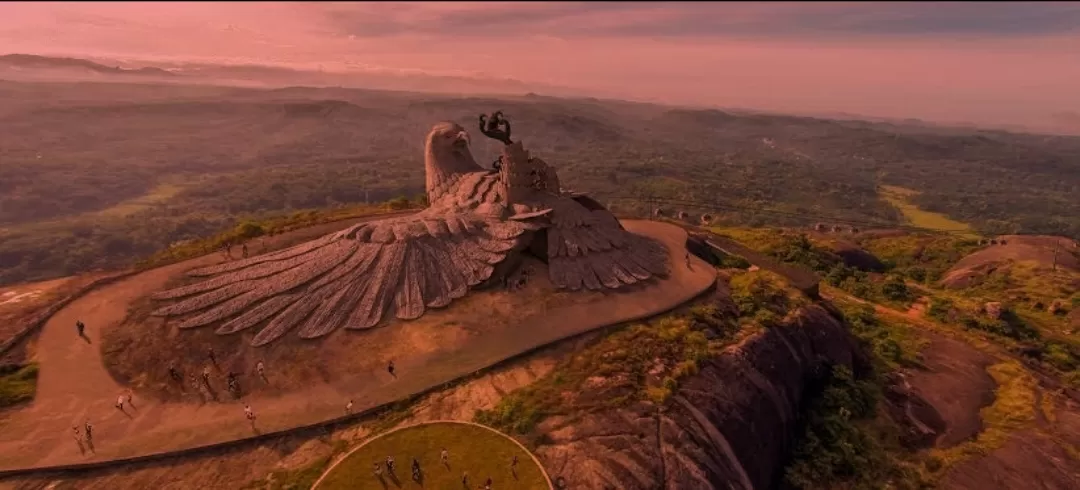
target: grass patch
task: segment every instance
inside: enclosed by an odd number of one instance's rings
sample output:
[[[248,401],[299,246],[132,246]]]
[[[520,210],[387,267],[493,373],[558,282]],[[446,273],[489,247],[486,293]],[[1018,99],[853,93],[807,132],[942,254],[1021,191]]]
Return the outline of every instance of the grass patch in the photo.
[[[114,205],[96,212],[96,214],[105,217],[121,217],[134,214],[151,207],[162,204],[177,196],[184,190],[184,186],[167,183],[162,183],[153,188],[146,194]]]
[[[854,335],[867,345],[874,358],[876,370],[881,373],[890,372],[902,367],[919,365],[918,354],[928,342],[918,334],[917,330],[904,322],[885,316],[878,316],[872,306],[849,301],[837,301],[836,305],[842,312],[844,321]]]
[[[273,472],[265,478],[249,482],[241,490],[309,490],[325,471],[335,456],[345,451],[349,445],[343,440],[336,440],[331,443],[331,454],[318,458],[310,463],[294,470],[281,470]]]
[[[984,455],[1003,446],[1011,432],[1031,426],[1035,418],[1036,380],[1022,365],[1012,359],[989,367],[987,371],[998,384],[994,403],[983,409],[980,413],[984,426],[983,430],[974,440],[946,449],[934,449],[931,455],[942,463],[936,473],[941,474],[950,466],[969,457]]]
[[[352,490],[396,488],[421,488],[411,478],[411,463],[414,457],[419,461],[423,476],[423,488],[444,489],[462,488],[461,475],[467,471],[471,488],[479,488],[489,476],[495,488],[511,488],[523,490],[547,490],[548,486],[541,470],[527,453],[507,438],[483,428],[464,424],[446,423],[434,423],[407,428],[374,439],[349,456],[333,469],[319,486],[319,490],[347,489]],[[385,458],[392,455],[396,463],[396,482],[385,470]],[[449,455],[449,469],[440,463],[440,452],[445,447]],[[382,481],[374,475],[373,466],[376,462],[383,466]],[[510,462],[515,455],[518,460],[516,475],[511,471]]]
[[[32,401],[36,392],[36,386],[38,374],[38,367],[36,363],[31,363],[20,367],[13,371],[5,373],[0,373],[0,408],[5,408]]]
[[[918,191],[896,186],[881,185],[880,194],[884,200],[901,212],[906,220],[912,225],[917,227],[948,232],[960,232],[971,237],[977,237],[968,224],[953,220],[943,214],[923,210],[911,202],[911,199],[918,195]]]
[[[906,234],[894,236],[877,237],[871,236],[857,240],[859,245],[880,260],[890,272],[901,275],[912,281],[927,284],[934,283],[959,260],[980,248],[978,241],[968,237],[949,235]]]
[[[650,401],[657,404],[663,404],[678,387],[679,379],[696,373],[700,363],[737,339],[741,331],[740,325],[766,309],[756,306],[741,319],[728,303],[703,302],[681,312],[644,324],[637,324],[615,330],[559,364],[552,372],[528,386],[518,389],[504,397],[493,409],[477,411],[473,420],[513,434],[533,436],[537,425],[548,416],[570,415],[620,407],[639,401]],[[760,278],[766,274],[747,273]],[[763,295],[773,299],[775,293]]]

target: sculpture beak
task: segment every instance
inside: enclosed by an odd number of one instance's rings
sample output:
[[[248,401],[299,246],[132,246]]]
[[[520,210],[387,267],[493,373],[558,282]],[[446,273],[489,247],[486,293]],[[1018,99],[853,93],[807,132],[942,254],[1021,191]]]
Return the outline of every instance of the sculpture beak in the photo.
[[[458,144],[462,143],[467,146],[471,143],[469,135],[467,131],[462,131],[457,134],[455,143]]]

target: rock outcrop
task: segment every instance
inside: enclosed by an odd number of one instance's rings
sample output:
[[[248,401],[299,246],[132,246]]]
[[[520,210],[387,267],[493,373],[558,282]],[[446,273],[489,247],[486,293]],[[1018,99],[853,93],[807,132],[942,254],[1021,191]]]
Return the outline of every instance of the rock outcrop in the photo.
[[[810,306],[795,313],[782,325],[751,336],[701,364],[699,372],[683,380],[667,404],[661,407],[645,401],[624,409],[596,412],[569,422],[551,421],[547,435],[550,441],[537,451],[552,477],[563,482],[568,489],[671,490],[771,488],[779,482],[781,470],[795,442],[799,416],[810,387],[821,378],[827,366],[844,365],[858,373],[867,370],[868,363],[856,341],[841,323],[819,306]]]

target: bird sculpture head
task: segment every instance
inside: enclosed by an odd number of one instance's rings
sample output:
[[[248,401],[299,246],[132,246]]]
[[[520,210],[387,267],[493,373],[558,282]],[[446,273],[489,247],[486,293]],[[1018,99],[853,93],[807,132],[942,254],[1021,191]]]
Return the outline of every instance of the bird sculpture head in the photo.
[[[442,122],[435,125],[427,136],[425,146],[425,159],[426,191],[430,202],[434,202],[445,195],[456,180],[455,176],[466,173],[486,170],[475,162],[470,150],[470,140],[468,132],[458,124],[451,122]]]

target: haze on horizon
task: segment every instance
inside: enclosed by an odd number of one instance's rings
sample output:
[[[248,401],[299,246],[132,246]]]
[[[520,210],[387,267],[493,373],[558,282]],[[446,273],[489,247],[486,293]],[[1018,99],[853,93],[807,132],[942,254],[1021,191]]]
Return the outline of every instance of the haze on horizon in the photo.
[[[5,53],[101,57],[131,60],[269,64],[309,68],[502,78],[573,88],[584,95],[679,104],[748,108],[781,112],[828,114],[841,113],[997,125],[1022,125],[1037,129],[1080,127],[1080,3],[1060,2],[816,3],[626,3],[541,2],[211,3],[70,3],[0,3],[0,45]]]

